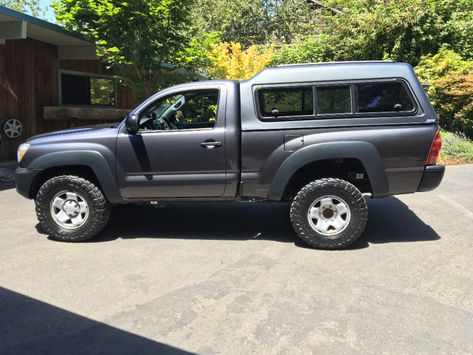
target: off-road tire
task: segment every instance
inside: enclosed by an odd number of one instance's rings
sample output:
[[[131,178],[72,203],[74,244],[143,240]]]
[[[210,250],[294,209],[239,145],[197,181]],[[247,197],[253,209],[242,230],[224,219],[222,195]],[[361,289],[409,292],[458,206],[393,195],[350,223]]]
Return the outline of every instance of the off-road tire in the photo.
[[[341,249],[346,247],[359,238],[365,228],[368,216],[368,208],[365,199],[359,190],[352,184],[344,180],[333,178],[323,178],[312,182],[306,185],[298,192],[291,205],[290,212],[290,216],[293,227],[298,236],[307,244],[315,248],[322,249]],[[312,203],[318,198],[325,195],[330,195],[339,197],[345,201],[349,207],[351,215],[350,221],[344,230],[334,236],[326,236],[318,232],[310,226],[308,215],[309,209]]]
[[[38,220],[42,229],[54,239],[67,242],[78,242],[90,239],[99,233],[107,225],[111,211],[111,207],[100,189],[92,182],[80,177],[71,175],[62,175],[47,180],[40,188],[35,198],[36,212]],[[89,215],[84,224],[77,228],[72,230],[63,228],[55,222],[51,214],[51,203],[54,196],[62,190],[66,190],[78,193],[86,200],[89,208]]]

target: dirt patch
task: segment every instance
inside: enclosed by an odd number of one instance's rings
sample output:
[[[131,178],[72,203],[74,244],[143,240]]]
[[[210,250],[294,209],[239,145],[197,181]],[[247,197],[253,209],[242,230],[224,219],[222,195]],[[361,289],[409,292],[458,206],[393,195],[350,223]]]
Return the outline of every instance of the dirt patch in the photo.
[[[458,165],[469,164],[473,163],[473,162],[471,159],[465,158],[456,158],[448,157],[446,158],[440,157],[438,163],[438,164],[447,165]]]

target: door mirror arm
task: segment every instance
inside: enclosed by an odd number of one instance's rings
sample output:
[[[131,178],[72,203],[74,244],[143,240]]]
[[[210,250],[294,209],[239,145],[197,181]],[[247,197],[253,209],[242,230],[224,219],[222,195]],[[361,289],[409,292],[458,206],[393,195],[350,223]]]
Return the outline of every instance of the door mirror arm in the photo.
[[[138,132],[139,126],[139,120],[138,115],[134,114],[131,114],[127,116],[125,123],[128,133],[132,134],[136,134]]]

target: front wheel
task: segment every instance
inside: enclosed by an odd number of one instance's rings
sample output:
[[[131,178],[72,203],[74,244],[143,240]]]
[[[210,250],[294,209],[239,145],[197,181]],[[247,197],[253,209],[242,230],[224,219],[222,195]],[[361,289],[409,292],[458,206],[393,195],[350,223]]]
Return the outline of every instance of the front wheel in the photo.
[[[290,215],[294,230],[303,241],[313,247],[323,249],[341,249],[353,243],[361,234],[365,228],[368,216],[368,210],[366,202],[360,191],[352,184],[344,180],[332,178],[324,178],[310,183],[303,187],[293,200],[290,211]]]
[[[44,183],[39,190],[35,199],[37,217],[42,229],[56,240],[71,242],[83,241],[91,238],[97,234],[104,228],[108,221],[110,216],[111,208],[100,189],[92,182],[76,176],[68,175],[64,175],[51,178]]]

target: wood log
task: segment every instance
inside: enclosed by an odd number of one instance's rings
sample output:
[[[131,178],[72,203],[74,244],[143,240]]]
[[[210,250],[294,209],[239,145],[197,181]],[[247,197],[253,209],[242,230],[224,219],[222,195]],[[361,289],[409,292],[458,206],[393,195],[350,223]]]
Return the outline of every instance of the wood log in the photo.
[[[104,108],[102,107],[98,108],[90,107],[61,107],[45,106],[43,110],[43,116],[45,120],[67,120],[78,119],[78,120],[119,121],[126,117],[131,110],[129,109]]]

